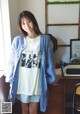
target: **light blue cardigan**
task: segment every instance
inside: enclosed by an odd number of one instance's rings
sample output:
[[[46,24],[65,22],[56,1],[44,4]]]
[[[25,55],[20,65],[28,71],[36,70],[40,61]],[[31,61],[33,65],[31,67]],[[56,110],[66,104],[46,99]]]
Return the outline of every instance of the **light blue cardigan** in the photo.
[[[48,35],[43,35],[42,33],[40,40],[40,46],[41,60],[40,75],[40,111],[45,112],[47,104],[47,93],[48,91],[47,84],[52,84],[56,83],[57,79],[56,75],[55,74],[54,63],[53,58],[54,60],[53,56],[53,52],[51,48],[50,41],[50,39]],[[16,36],[13,41],[12,46],[10,58],[9,63],[9,69],[8,73],[6,77],[6,82],[10,82],[10,87],[11,85],[10,89],[9,96],[10,101],[14,103],[15,101],[17,89],[18,83],[18,72],[20,57],[22,51],[25,47],[24,42],[24,36],[22,35],[18,36]]]

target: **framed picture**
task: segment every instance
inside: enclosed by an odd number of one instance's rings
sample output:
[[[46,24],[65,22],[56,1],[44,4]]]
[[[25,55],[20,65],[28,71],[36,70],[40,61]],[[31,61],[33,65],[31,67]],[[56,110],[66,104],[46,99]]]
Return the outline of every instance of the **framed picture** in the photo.
[[[70,42],[70,60],[71,58],[75,58],[79,59],[80,57],[80,39],[71,39]]]

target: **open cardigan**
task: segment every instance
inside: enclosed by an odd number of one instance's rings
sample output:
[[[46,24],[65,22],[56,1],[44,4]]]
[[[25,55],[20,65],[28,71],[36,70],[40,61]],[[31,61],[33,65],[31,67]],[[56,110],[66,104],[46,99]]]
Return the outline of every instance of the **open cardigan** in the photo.
[[[54,60],[53,53],[50,43],[50,39],[48,35],[41,34],[40,39],[40,47],[41,59],[40,74],[40,111],[45,112],[47,104],[47,95],[48,89],[47,84],[52,84],[56,83],[57,79],[56,74],[55,76]],[[8,66],[9,65],[8,71],[6,75],[6,82],[10,82],[10,87],[9,98],[12,103],[16,102],[15,101],[16,95],[18,84],[18,72],[20,57],[22,52],[25,47],[24,42],[24,38],[26,38],[22,35],[18,35],[20,36],[16,36],[13,41],[12,43],[10,57],[9,62]]]

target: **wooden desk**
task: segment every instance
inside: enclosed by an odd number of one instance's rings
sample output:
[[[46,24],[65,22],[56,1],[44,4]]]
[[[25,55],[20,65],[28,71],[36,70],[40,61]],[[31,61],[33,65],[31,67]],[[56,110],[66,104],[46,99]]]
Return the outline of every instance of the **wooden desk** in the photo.
[[[65,77],[61,77],[58,83],[56,84],[58,85],[51,86],[53,85],[49,85],[49,97],[48,106],[46,112],[43,114],[70,114],[72,113],[72,108],[71,110],[72,104],[72,98],[73,92],[73,88],[76,83],[80,82],[80,77],[79,76],[75,77],[77,76],[72,77],[74,76],[71,77],[67,76]],[[40,114],[42,114],[44,113],[40,112]]]

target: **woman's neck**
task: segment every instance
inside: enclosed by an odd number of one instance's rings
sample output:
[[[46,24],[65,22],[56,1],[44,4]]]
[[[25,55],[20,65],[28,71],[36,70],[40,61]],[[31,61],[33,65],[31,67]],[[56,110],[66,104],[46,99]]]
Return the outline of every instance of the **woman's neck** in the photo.
[[[32,34],[28,34],[28,37],[32,38],[32,39],[37,37],[39,35],[35,33]]]

